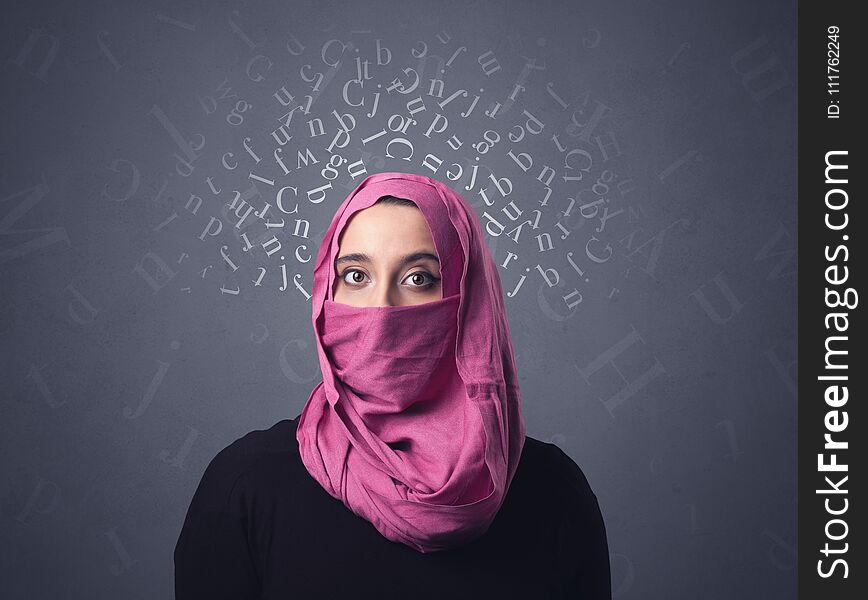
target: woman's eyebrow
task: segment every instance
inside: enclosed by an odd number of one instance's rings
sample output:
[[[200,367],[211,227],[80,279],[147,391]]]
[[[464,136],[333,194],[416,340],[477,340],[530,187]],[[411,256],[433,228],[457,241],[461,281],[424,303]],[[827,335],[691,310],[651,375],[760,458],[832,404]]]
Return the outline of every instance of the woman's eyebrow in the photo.
[[[372,261],[371,257],[364,253],[350,253],[340,257],[335,260],[335,265],[350,262],[367,263],[371,263]],[[401,259],[400,264],[404,264],[421,260],[428,259],[436,261],[439,265],[439,259],[436,255],[429,252],[422,251],[418,251],[407,255]]]

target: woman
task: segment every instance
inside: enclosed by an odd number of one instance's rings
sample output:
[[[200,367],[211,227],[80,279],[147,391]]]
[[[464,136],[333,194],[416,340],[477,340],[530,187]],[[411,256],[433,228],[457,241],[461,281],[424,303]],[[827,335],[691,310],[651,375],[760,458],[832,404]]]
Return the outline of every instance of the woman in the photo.
[[[323,380],[314,388],[300,416],[242,436],[219,453],[208,466],[194,496],[174,551],[176,599],[209,598],[611,598],[606,531],[595,496],[578,465],[556,446],[526,436],[513,350],[497,267],[487,249],[477,214],[456,192],[436,180],[413,174],[381,173],[367,177],[339,207],[320,247],[314,269],[312,322]]]

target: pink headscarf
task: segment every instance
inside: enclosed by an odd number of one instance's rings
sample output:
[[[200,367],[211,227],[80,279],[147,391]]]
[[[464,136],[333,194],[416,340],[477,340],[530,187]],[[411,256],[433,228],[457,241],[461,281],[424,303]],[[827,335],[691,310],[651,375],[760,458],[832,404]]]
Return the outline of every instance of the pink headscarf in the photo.
[[[297,437],[304,467],[328,493],[375,526],[384,537],[426,553],[464,545],[485,534],[499,511],[517,468],[526,437],[513,350],[498,270],[485,244],[478,216],[462,197],[441,182],[416,174],[378,173],[365,178],[338,209],[321,243],[314,270],[312,319],[323,380],[313,390],[299,418]],[[440,263],[443,299],[407,306],[354,307],[331,300],[339,236],[352,214],[368,207],[385,195],[412,200],[420,209],[430,229]]]

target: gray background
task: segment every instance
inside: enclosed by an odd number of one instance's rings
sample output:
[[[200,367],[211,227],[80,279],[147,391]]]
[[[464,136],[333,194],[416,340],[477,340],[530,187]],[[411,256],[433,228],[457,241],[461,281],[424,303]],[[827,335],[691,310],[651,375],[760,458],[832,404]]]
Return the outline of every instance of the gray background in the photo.
[[[520,373],[528,434],[560,445],[584,469],[600,501],[608,530],[615,598],[790,598],[796,595],[796,6],[785,2],[403,2],[224,2],[26,3],[5,9],[0,30],[2,92],[0,176],[0,292],[3,382],[0,427],[0,594],[5,598],[171,598],[172,552],[187,506],[205,466],[221,448],[247,432],[298,415],[319,377],[310,323],[311,274],[318,243],[337,206],[357,183],[345,165],[362,160],[369,173],[394,169],[434,176],[456,187],[475,208],[509,225],[487,238],[503,282]],[[309,111],[295,110],[283,156],[291,172],[286,176],[272,157],[281,116],[289,111],[273,96],[282,86]],[[228,207],[235,190],[248,191],[250,171],[265,179],[247,199],[281,228],[251,214],[240,229]],[[362,144],[419,95],[425,106],[414,125]],[[328,146],[334,137],[343,165],[322,203],[309,202],[306,192],[327,183]],[[343,84],[357,77],[356,56],[371,62],[364,89],[350,83],[351,102],[365,92],[365,107],[350,107],[342,98]],[[284,185],[298,189],[296,214],[280,213],[274,201]],[[332,111],[353,114],[356,127],[342,135]],[[527,110],[544,125],[540,133],[523,131]],[[487,176],[490,171],[513,186],[505,198]],[[449,125],[440,133],[424,134],[438,112]],[[377,65],[376,39],[391,51],[391,62]],[[297,153],[307,147],[318,163],[298,166]],[[311,138],[308,120],[321,118],[325,134]],[[422,163],[429,152],[444,161],[436,173]],[[428,94],[434,77],[444,80],[443,98]],[[436,104],[460,88],[470,92],[441,107]],[[508,153],[534,159],[525,173]],[[297,198],[285,189],[282,206],[291,212]],[[239,162],[233,171],[220,164],[227,151]],[[382,92],[376,116],[367,118],[375,92]],[[464,175],[453,183],[444,173],[461,165]],[[241,144],[246,136],[260,160],[257,165]],[[422,72],[420,88],[411,91],[411,71]],[[477,93],[481,97],[469,117],[460,117]],[[488,129],[500,142],[480,146]],[[555,171],[546,197],[546,165]],[[502,209],[523,211],[514,223]],[[468,172],[481,164],[472,190]],[[425,43],[430,61],[415,59]],[[243,253],[245,231],[254,248]],[[281,265],[290,285],[282,292]],[[482,205],[482,186],[493,206]]]

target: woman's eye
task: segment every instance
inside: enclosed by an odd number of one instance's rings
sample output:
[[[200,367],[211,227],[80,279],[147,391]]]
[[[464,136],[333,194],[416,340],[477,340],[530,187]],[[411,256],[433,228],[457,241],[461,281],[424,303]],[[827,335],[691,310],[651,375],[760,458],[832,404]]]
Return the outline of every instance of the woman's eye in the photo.
[[[345,282],[351,285],[358,285],[364,281],[364,273],[358,270],[354,269],[348,269],[342,276]],[[357,280],[357,277],[352,277],[351,281],[347,281],[347,276],[353,276],[356,274],[361,275],[361,280]]]
[[[410,280],[413,286],[422,288],[429,287],[435,283],[438,280],[428,273],[423,271],[419,272],[415,272],[408,276],[407,280]]]

